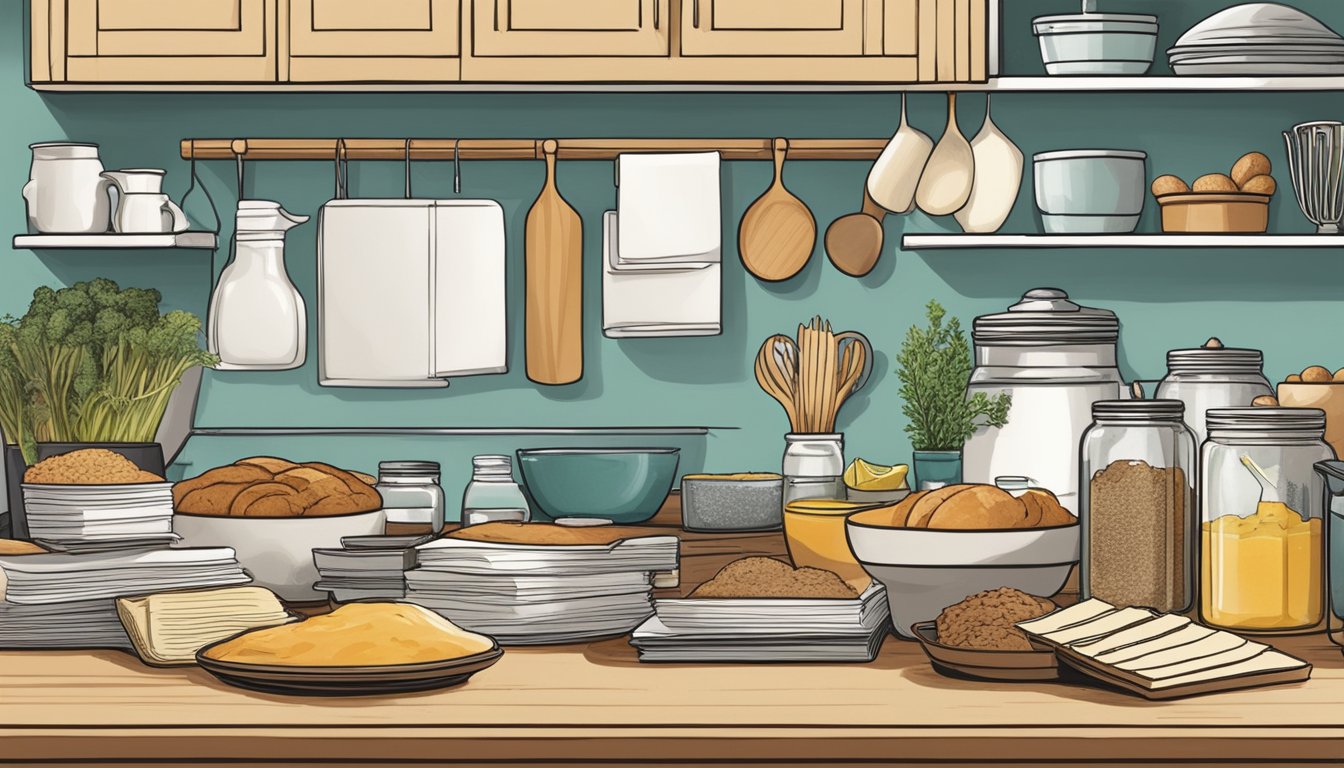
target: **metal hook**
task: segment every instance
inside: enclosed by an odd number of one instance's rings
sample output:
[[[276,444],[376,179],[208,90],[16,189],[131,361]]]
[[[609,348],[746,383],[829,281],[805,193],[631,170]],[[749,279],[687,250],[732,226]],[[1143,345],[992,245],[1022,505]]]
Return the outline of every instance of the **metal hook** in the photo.
[[[345,142],[343,138],[337,138],[334,152],[335,164],[335,199],[346,199],[348,192],[348,169],[345,158]]]
[[[408,138],[405,141],[405,189],[404,194],[406,199],[410,199],[413,197],[412,192],[412,139]]]
[[[236,139],[231,142],[230,147],[235,156],[237,181],[237,199],[241,200],[245,198],[244,186],[245,182],[245,173],[244,156],[247,150],[247,144],[245,140],[240,139]],[[193,143],[192,154],[194,159],[194,141]]]
[[[460,147],[461,139],[459,138],[454,140],[454,194],[461,194],[460,158]]]

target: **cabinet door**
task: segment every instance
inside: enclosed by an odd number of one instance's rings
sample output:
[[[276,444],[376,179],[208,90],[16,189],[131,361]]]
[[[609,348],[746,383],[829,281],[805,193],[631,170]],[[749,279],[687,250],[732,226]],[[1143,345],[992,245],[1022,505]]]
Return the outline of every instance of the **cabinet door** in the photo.
[[[67,79],[73,81],[147,83],[179,82],[192,83],[261,82],[277,80],[276,30],[276,0],[66,0],[66,51]]]
[[[681,23],[682,33],[682,56],[857,56],[866,54],[865,32],[869,25],[865,0],[684,0]]]
[[[459,0],[289,0],[289,79],[295,81],[382,81],[405,82],[451,81],[459,78]]]
[[[669,0],[471,0],[473,35],[472,55],[479,57],[556,57],[669,56],[668,18]]]

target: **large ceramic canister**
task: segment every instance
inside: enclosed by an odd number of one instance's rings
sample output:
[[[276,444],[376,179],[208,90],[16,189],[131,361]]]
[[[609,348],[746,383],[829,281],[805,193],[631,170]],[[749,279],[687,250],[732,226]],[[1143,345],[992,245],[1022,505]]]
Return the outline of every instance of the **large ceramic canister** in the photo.
[[[93,234],[108,232],[111,221],[111,200],[108,192],[111,182],[102,176],[104,169],[99,157],[98,145],[86,143],[50,142],[30,145],[32,160],[29,180],[21,191],[26,202],[29,227],[39,234]]]
[[[1034,485],[1052,490],[1068,510],[1078,512],[1079,450],[1081,436],[1092,422],[1092,403],[1121,398],[1123,383],[1115,358],[1120,322],[1110,310],[1085,307],[1071,301],[1064,291],[1050,287],[1031,290],[1005,312],[981,316],[974,321],[975,367],[968,386],[968,397],[980,391],[992,396],[1004,391],[1013,397],[1006,426],[1000,428],[982,427],[965,443],[963,477],[967,483],[993,483],[999,476],[1027,476]]]

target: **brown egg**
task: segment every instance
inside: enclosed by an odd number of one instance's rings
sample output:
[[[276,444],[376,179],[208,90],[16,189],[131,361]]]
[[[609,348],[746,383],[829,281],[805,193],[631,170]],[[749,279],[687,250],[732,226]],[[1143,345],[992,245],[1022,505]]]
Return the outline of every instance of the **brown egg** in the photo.
[[[1278,186],[1272,176],[1264,175],[1260,175],[1251,178],[1241,186],[1241,191],[1247,193],[1252,193],[1268,195],[1274,195]]]
[[[1277,398],[1271,395],[1262,395],[1254,398],[1251,404],[1256,407],[1275,407],[1279,405]]]
[[[1220,174],[1208,174],[1197,179],[1192,186],[1194,192],[1215,193],[1234,193],[1240,191],[1236,183],[1226,175]]]
[[[1301,381],[1308,383],[1322,383],[1332,381],[1333,377],[1332,373],[1327,369],[1321,366],[1312,366],[1305,369],[1301,375]]]
[[[1164,175],[1158,177],[1152,182],[1151,191],[1154,196],[1161,196],[1171,194],[1188,193],[1190,190],[1189,186],[1181,179],[1173,175]]]
[[[1333,380],[1337,382],[1344,382],[1344,368],[1342,368],[1334,373]]]
[[[1271,162],[1264,154],[1257,152],[1252,152],[1244,155],[1236,161],[1230,172],[1231,179],[1240,187],[1254,177],[1271,174]]]
[[[1300,374],[1291,374],[1285,377],[1285,383],[1302,383],[1303,379]]]

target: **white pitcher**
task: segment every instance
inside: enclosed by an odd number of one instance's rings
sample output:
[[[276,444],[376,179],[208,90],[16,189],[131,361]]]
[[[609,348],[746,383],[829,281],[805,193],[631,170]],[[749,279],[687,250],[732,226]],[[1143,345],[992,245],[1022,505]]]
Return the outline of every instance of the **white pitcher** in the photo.
[[[124,169],[105,172],[101,175],[113,182],[114,212],[112,216],[113,230],[119,233],[132,233],[147,234],[184,232],[190,227],[184,212],[162,192],[162,184],[166,171],[159,169]]]
[[[30,145],[32,160],[29,180],[23,187],[22,194],[27,204],[27,217],[30,228],[36,232],[47,234],[93,234],[107,232],[109,228],[111,204],[108,192],[111,182],[102,176],[103,170],[96,143],[47,142]]]
[[[301,367],[306,359],[306,313],[304,300],[288,277],[284,264],[284,240],[286,231],[307,221],[310,217],[288,213],[273,201],[243,200],[238,203],[235,233],[236,247],[232,261],[223,270],[210,302],[207,337],[209,351],[219,356],[218,370],[283,370]]]

